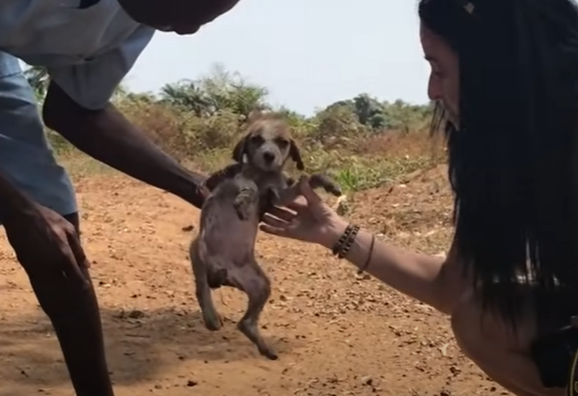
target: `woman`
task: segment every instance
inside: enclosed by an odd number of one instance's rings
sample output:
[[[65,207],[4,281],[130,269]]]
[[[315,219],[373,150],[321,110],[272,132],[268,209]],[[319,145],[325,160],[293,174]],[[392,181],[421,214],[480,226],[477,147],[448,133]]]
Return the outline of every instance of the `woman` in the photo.
[[[431,69],[428,90],[429,97],[438,103],[434,127],[442,126],[446,134],[449,154],[449,176],[455,198],[454,216],[455,234],[446,260],[401,250],[376,240],[368,231],[358,230],[336,214],[302,181],[301,186],[305,199],[290,206],[290,210],[278,208],[266,216],[262,229],[268,233],[323,245],[397,290],[424,302],[451,316],[451,325],[461,349],[490,377],[517,395],[563,395],[570,363],[568,354],[553,361],[547,356],[566,346],[567,331],[562,329],[578,311],[578,246],[572,242],[578,240],[577,148],[578,94],[578,11],[571,0],[420,0],[419,7],[421,46]],[[554,345],[532,348],[553,340]]]

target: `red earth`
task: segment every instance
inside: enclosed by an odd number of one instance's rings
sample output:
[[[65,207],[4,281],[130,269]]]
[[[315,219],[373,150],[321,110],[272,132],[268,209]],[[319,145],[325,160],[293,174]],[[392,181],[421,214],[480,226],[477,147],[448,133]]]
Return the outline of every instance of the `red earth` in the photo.
[[[193,282],[188,256],[188,244],[196,231],[199,212],[188,204],[168,194],[116,174],[76,178],[82,214],[83,239],[88,256],[93,262],[92,271],[102,311],[109,365],[118,395],[141,396],[146,394],[179,396],[284,395],[340,396],[349,395],[508,395],[506,391],[491,381],[460,352],[452,336],[448,318],[366,276],[358,276],[352,266],[333,257],[322,248],[260,234],[257,249],[260,261],[273,281],[273,295],[262,316],[262,331],[279,353],[279,361],[270,361],[258,355],[253,345],[236,330],[235,324],[245,310],[246,298],[239,292],[229,289],[214,291],[215,303],[225,318],[225,325],[219,332],[210,332],[204,328],[193,292]],[[0,314],[0,394],[5,396],[40,395],[74,395],[51,325],[37,304],[24,271],[20,269],[6,241],[2,239],[0,247],[0,290],[2,295]],[[349,217],[393,244],[441,255],[447,248],[450,235],[451,198],[445,177],[445,168],[412,174],[404,183],[391,188],[362,192],[350,197]]]

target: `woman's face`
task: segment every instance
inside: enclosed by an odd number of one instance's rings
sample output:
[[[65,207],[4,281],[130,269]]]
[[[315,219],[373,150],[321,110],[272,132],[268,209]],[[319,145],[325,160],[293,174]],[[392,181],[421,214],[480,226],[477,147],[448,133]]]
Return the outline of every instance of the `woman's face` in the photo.
[[[420,27],[420,39],[425,58],[429,63],[431,67],[431,71],[428,84],[428,95],[431,100],[439,101],[443,106],[447,113],[450,122],[457,128],[459,128],[459,67],[458,56],[448,44],[439,36],[434,33],[422,23]]]

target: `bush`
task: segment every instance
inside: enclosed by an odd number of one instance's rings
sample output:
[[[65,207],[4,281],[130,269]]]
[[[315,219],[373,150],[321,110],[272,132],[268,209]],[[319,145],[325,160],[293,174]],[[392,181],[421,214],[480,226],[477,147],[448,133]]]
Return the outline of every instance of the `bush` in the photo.
[[[425,167],[434,166],[445,160],[444,146],[440,140],[432,139],[427,132],[432,113],[430,104],[419,106],[397,101],[393,103],[382,103],[366,94],[362,94],[350,100],[339,101],[319,111],[312,117],[305,117],[287,108],[274,109],[286,119],[301,149],[308,172],[325,172],[336,179],[346,191],[355,191],[394,182],[403,175]],[[221,68],[213,72],[213,76],[204,77],[198,81],[183,81],[166,86],[159,96],[149,93],[132,93],[122,86],[115,94],[114,103],[125,116],[143,131],[168,154],[204,172],[211,172],[231,162],[231,149],[244,132],[244,121],[249,111],[255,108],[272,108],[266,102],[267,89],[257,85],[245,83],[238,74],[229,74]],[[48,137],[58,156],[80,155],[64,138],[49,130]]]

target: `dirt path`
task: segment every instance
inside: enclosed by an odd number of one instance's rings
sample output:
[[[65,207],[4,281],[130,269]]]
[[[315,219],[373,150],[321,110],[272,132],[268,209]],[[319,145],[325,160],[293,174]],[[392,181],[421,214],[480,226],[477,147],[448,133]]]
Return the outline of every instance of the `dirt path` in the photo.
[[[260,235],[258,249],[264,267],[272,279],[274,292],[262,318],[263,331],[279,352],[280,360],[272,362],[260,357],[250,343],[235,330],[235,323],[244,311],[245,297],[231,289],[215,292],[216,305],[227,319],[223,329],[215,333],[208,332],[202,324],[193,294],[191,273],[187,257],[187,245],[193,233],[185,228],[198,222],[198,211],[172,196],[121,177],[81,179],[77,185],[83,216],[83,237],[88,255],[94,262],[92,271],[102,309],[110,367],[119,396],[166,395],[176,396],[285,395],[443,395],[508,394],[492,382],[460,354],[452,338],[446,318],[370,279],[358,277],[352,267],[333,258],[321,248]],[[2,238],[0,242],[0,396],[41,395],[61,396],[73,394],[54,334],[48,321],[38,307],[25,276]],[[376,191],[358,195],[353,203],[352,217],[397,243],[436,253],[445,250],[449,230],[444,223],[450,212],[444,184],[418,177],[407,186],[399,186],[393,191]]]

